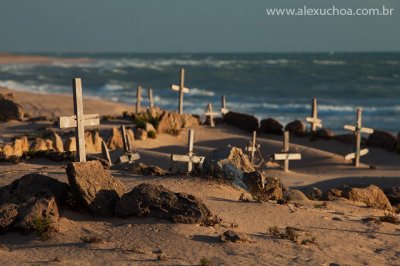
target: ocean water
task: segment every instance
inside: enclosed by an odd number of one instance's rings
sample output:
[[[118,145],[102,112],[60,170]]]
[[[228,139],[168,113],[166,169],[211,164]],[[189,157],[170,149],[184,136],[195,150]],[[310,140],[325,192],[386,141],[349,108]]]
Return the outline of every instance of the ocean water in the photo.
[[[305,121],[305,117],[310,115],[312,98],[317,97],[319,104],[319,115],[325,127],[343,132],[343,124],[354,124],[356,107],[364,107],[363,118],[365,127],[372,127],[396,133],[400,131],[400,53],[345,53],[321,54],[305,53],[241,54],[104,54],[44,54],[49,56],[72,57],[88,57],[90,61],[76,64],[56,63],[50,65],[30,64],[20,64],[0,65],[0,85],[22,90],[47,93],[71,93],[71,78],[82,77],[84,95],[130,103],[134,107],[136,88],[139,83],[144,89],[153,88],[156,105],[172,110],[177,109],[178,94],[170,90],[170,84],[179,84],[179,71],[182,66],[186,69],[185,85],[191,89],[190,94],[184,96],[184,111],[202,115],[208,103],[212,102],[215,110],[219,110],[221,94],[225,94],[227,98],[227,105],[230,110],[252,114],[261,119],[272,117],[284,123],[297,119]],[[145,90],[143,105],[147,101]]]

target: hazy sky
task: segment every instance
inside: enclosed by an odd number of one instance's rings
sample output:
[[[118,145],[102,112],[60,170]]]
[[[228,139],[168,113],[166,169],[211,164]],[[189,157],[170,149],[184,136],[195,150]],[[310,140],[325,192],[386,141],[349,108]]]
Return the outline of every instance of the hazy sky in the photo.
[[[400,51],[400,0],[263,0],[94,0],[0,0],[0,51],[31,52],[204,52],[296,52],[331,51]],[[303,7],[305,3],[308,7],[330,7],[334,5],[339,8],[370,7],[380,7],[384,5],[395,9],[393,16],[331,17],[323,17],[267,16],[265,9],[276,7]]]

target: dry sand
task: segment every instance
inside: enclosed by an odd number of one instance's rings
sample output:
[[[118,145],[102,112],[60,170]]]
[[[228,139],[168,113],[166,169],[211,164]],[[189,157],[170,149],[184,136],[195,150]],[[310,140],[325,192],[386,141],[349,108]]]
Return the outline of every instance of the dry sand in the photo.
[[[212,227],[193,225],[173,224],[167,221],[150,218],[108,219],[97,219],[86,214],[64,211],[58,225],[59,231],[46,241],[40,241],[35,234],[25,235],[10,233],[0,236],[0,265],[7,265],[158,265],[199,265],[202,258],[206,258],[219,265],[400,265],[400,226],[384,223],[362,222],[362,218],[372,215],[383,215],[383,211],[369,208],[362,204],[343,200],[328,202],[326,207],[321,208],[321,202],[303,202],[299,205],[281,205],[271,202],[260,203],[239,201],[242,190],[210,180],[180,176],[160,178],[136,176],[124,171],[113,170],[113,175],[121,180],[129,189],[143,182],[161,184],[174,191],[190,193],[202,199],[212,212],[222,218],[223,224]],[[319,140],[311,142],[305,138],[292,138],[292,149],[302,153],[304,160],[291,163],[291,172],[286,174],[278,169],[267,170],[265,174],[280,177],[285,184],[292,187],[316,186],[325,189],[348,182],[367,182],[385,186],[400,186],[400,155],[371,147],[370,154],[361,159],[365,165],[358,170],[343,160],[343,155],[352,150],[351,146],[332,141]],[[183,131],[179,137],[160,134],[156,140],[135,141],[133,145],[140,152],[143,162],[167,168],[170,164],[169,157],[171,153],[184,153],[186,149],[187,132]],[[195,148],[197,154],[205,155],[210,150],[230,144],[243,148],[251,137],[250,133],[225,125],[219,125],[215,128],[204,126],[195,127]],[[72,99],[68,96],[34,94],[15,91],[16,98],[28,112],[47,116],[72,114]],[[66,182],[65,164],[38,159],[16,165],[7,163],[0,163],[0,185],[5,185],[27,173],[35,172],[45,174]],[[273,226],[284,228],[292,225],[315,238],[315,244],[300,245],[287,240],[275,239],[269,235],[268,229]],[[133,107],[93,99],[84,101],[86,113],[118,114]],[[42,124],[23,122],[0,123],[0,137],[6,140],[13,136],[29,133]],[[261,135],[258,140],[265,158],[281,149],[282,144],[279,136]],[[251,241],[246,243],[221,243],[217,236],[231,227],[250,236]],[[101,243],[86,244],[81,241],[82,236],[96,236],[101,239]],[[160,249],[166,260],[158,260]],[[368,168],[372,164],[376,166],[375,171]]]

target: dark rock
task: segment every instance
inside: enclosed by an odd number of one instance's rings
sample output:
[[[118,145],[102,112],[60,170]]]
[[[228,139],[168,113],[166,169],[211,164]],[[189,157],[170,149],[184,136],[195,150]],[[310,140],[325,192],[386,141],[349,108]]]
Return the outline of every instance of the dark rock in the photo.
[[[59,210],[64,201],[68,191],[68,185],[57,180],[43,175],[35,174],[28,174],[16,180],[9,185],[1,188],[0,191],[0,231],[8,230],[10,227],[22,229],[27,231],[31,230],[33,220],[39,218],[44,218],[49,219],[53,222],[57,221],[59,217]]]
[[[265,194],[269,200],[279,200],[283,199],[283,190],[282,185],[279,179],[275,177],[266,177],[264,181],[265,187]]]
[[[253,172],[256,170],[250,162],[247,156],[245,156],[240,148],[229,146],[212,151],[208,154],[205,159],[203,163],[203,168],[204,172],[214,177],[219,178],[223,178],[231,181],[235,184],[241,187],[245,187],[243,180],[243,172]]]
[[[392,207],[388,199],[382,190],[378,187],[374,185],[367,185],[369,186],[351,187],[346,186],[342,191],[342,197],[346,198],[350,200],[361,202],[365,203],[367,206],[385,210],[392,210]]]
[[[76,162],[68,164],[67,169],[68,180],[73,194],[77,196],[92,213],[92,214],[102,216],[113,216],[116,202],[118,201],[125,191],[125,188],[123,184],[112,176],[108,171],[104,169],[100,161],[91,161],[87,162]]]
[[[220,235],[220,240],[223,242],[235,242],[233,243],[240,242],[248,242],[250,241],[248,237],[245,235],[232,230],[229,230]]]
[[[276,120],[272,118],[268,118],[261,121],[260,128],[260,132],[268,134],[275,134],[282,135],[283,133],[283,125],[281,124]]]
[[[389,187],[391,188],[386,188],[383,190],[388,199],[392,205],[396,205],[400,204],[400,187]]]
[[[115,211],[117,216],[122,217],[127,217],[135,215],[141,217],[149,216],[166,219],[170,220],[175,223],[203,223],[211,214],[208,208],[199,200],[194,197],[194,196],[182,193],[175,193],[167,189],[161,185],[154,185],[143,183],[134,188],[133,190],[123,195],[120,201],[117,203]]]
[[[304,190],[305,195],[310,199],[313,200],[321,200],[323,196],[323,193],[319,188],[315,187],[311,187]]]
[[[369,137],[367,141],[367,145],[369,146],[382,148],[389,151],[395,151],[397,146],[397,140],[395,136],[387,132],[376,130],[375,129],[373,133],[369,135]]]
[[[284,200],[288,202],[293,201],[307,201],[309,200],[305,194],[299,190],[291,189],[284,192]]]
[[[295,121],[288,123],[285,127],[285,131],[289,131],[291,135],[292,134],[296,136],[301,137],[302,137],[306,135],[306,125],[302,122],[299,120],[295,120]]]
[[[248,190],[252,194],[255,199],[263,201],[274,200],[278,200],[283,199],[283,191],[282,186],[279,179],[274,177],[266,177],[259,171],[255,171],[248,173],[243,173],[243,181],[246,185]]]
[[[24,111],[22,107],[22,106],[17,103],[12,99],[3,95],[0,95],[0,110],[2,110],[0,113],[0,121],[5,122],[13,120],[22,120],[24,117]]]
[[[233,112],[228,112],[228,113],[224,115],[224,122],[234,126],[248,131],[251,132],[258,129],[259,125],[258,119],[254,116],[246,114]]]
[[[333,140],[334,139],[338,141],[343,143],[348,144],[354,145],[355,141],[355,137],[354,134],[350,133],[351,134],[343,134],[334,136]],[[362,136],[361,145],[365,145],[367,141],[367,139],[363,137]]]
[[[334,138],[335,136],[334,132],[330,129],[322,128],[323,129],[318,129],[316,132],[317,137],[322,139],[326,139],[328,140]]]
[[[334,189],[329,189],[328,191],[323,194],[323,200],[330,201],[331,201],[339,197],[342,197],[342,191],[340,189],[332,188]]]

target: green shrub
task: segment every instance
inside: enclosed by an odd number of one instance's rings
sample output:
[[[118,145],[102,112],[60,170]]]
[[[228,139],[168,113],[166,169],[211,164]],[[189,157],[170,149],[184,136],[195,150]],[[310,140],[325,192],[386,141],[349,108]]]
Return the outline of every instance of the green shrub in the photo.
[[[55,231],[51,220],[49,217],[34,217],[30,222],[30,227],[35,231],[36,231],[38,237],[43,241],[48,240],[53,232]]]
[[[148,139],[149,138],[155,139],[157,135],[157,133],[153,130],[151,130],[147,132]]]

